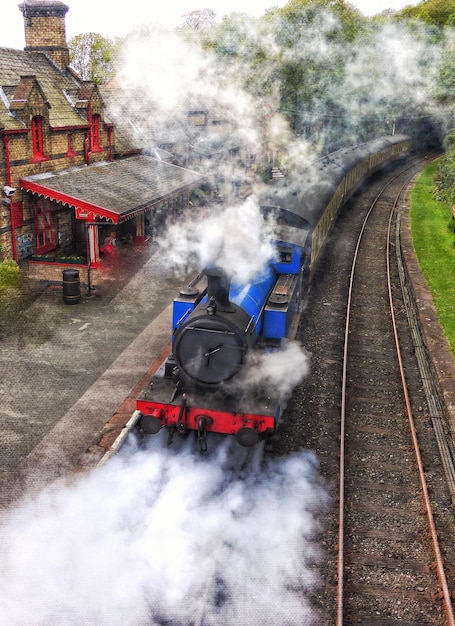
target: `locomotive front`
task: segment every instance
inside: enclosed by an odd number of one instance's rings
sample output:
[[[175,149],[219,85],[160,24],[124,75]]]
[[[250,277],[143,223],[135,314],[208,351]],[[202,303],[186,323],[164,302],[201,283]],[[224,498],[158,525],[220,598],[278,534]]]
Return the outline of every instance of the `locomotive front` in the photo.
[[[248,353],[256,348],[267,324],[267,305],[277,283],[277,265],[270,264],[253,282],[238,284],[233,282],[218,268],[209,268],[174,299],[172,352],[153,377],[149,387],[142,392],[136,403],[139,413],[138,427],[144,434],[155,434],[164,427],[168,429],[170,443],[175,432],[182,434],[192,430],[197,432],[201,451],[206,449],[206,432],[235,435],[239,444],[250,447],[273,431],[281,409],[267,394],[261,399],[257,396],[249,397],[248,393],[240,393]]]
[[[180,378],[185,386],[194,385],[206,388],[211,388],[233,380],[243,366],[249,349],[253,348],[262,328],[262,312],[270,292],[276,279],[276,272],[269,266],[255,282],[242,285],[231,284],[227,276],[217,268],[206,269],[207,283],[207,294],[191,312],[187,311],[188,316],[184,320],[180,319],[175,329],[173,344],[173,353]]]

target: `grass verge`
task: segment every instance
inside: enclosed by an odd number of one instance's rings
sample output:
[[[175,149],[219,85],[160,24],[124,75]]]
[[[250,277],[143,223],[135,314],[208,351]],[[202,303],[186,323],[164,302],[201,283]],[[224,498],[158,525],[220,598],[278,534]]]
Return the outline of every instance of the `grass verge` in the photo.
[[[437,168],[437,161],[425,168],[417,180],[411,195],[411,228],[414,245],[420,266],[429,286],[438,317],[449,342],[452,353],[455,357],[455,233],[450,207],[446,204],[435,200],[431,192],[434,185],[434,178]]]

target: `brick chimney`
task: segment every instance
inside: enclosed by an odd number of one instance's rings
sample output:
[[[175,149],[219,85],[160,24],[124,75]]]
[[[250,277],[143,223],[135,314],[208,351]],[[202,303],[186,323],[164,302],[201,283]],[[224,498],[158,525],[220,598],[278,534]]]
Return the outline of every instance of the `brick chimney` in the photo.
[[[58,0],[26,0],[18,6],[24,17],[25,39],[25,51],[34,52],[40,52],[44,53],[54,61],[60,68],[65,69],[70,63],[69,49],[66,40],[65,16],[70,7]]]

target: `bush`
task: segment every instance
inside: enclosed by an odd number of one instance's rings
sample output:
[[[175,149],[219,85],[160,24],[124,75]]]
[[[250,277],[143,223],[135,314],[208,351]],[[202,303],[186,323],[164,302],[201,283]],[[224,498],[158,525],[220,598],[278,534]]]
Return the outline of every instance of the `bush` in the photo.
[[[20,269],[16,262],[9,259],[7,259],[0,262],[0,290],[4,290],[13,287],[19,287],[21,280],[21,274]]]
[[[447,203],[452,206],[455,202],[455,133],[449,133],[444,140],[445,155],[438,160],[438,166],[432,191],[436,200]]]
[[[17,319],[21,312],[23,299],[22,277],[22,273],[16,262],[9,259],[7,259],[0,262],[0,336],[10,332],[10,325]]]
[[[454,204],[455,200],[455,153],[453,152],[448,154],[440,160],[433,188],[435,199],[446,203],[450,205]]]

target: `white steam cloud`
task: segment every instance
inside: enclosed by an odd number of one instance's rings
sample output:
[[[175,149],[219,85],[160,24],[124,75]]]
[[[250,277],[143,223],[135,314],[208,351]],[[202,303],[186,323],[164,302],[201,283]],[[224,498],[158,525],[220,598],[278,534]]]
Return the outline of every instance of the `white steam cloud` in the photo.
[[[216,55],[209,45],[205,50],[198,38],[154,28],[144,28],[128,36],[118,81],[123,93],[111,108],[117,123],[129,119],[143,148],[153,149],[162,141],[172,143],[177,135],[198,154],[198,132],[229,135],[229,129],[243,147],[259,154],[271,163],[277,158],[287,169],[302,168],[318,152],[392,132],[394,120],[401,118],[402,126],[395,132],[409,132],[425,116],[430,116],[436,126],[446,124],[446,112],[435,98],[435,80],[440,69],[443,52],[454,44],[450,29],[438,38],[425,24],[393,22],[375,23],[359,30],[351,43],[341,36],[344,28],[333,13],[326,8],[308,16],[303,6],[301,23],[286,29],[279,19],[252,20],[243,15],[230,15],[229,28],[218,30],[220,50],[225,50],[225,55]],[[280,77],[286,64],[301,77],[301,84],[296,86],[296,103],[284,101]],[[190,127],[187,114],[198,105],[217,116],[217,125],[212,128]],[[199,163],[189,162],[188,167],[209,174],[222,169],[219,160],[202,158]],[[284,108],[297,121],[301,137],[296,137],[282,114]],[[222,163],[227,169],[239,166],[233,157],[231,164]],[[298,90],[305,93],[304,104],[299,105]],[[257,57],[261,62],[251,63]]]
[[[210,265],[216,265],[222,269],[237,282],[247,282],[256,276],[276,254],[272,241],[273,235],[273,223],[265,220],[255,197],[249,196],[242,204],[212,211],[171,225],[166,234],[160,241],[162,252],[169,261],[170,265],[179,270],[186,270],[190,259],[200,269]]]
[[[0,527],[2,546],[2,568],[0,576],[0,601],[3,623],[13,626],[73,626],[77,624],[95,624],[99,626],[134,626],[168,624],[242,625],[247,626],[286,624],[292,626],[318,624],[317,617],[311,608],[311,599],[318,586],[318,560],[322,557],[316,541],[322,529],[318,518],[328,505],[328,497],[319,475],[315,456],[308,451],[283,460],[270,460],[259,470],[258,459],[240,473],[238,467],[244,466],[244,452],[237,458],[225,440],[212,456],[202,459],[191,451],[188,441],[176,453],[162,448],[162,441],[154,439],[149,450],[138,450],[133,443],[109,464],[82,478],[73,486],[49,488],[33,501],[25,502],[10,512]]]
[[[368,37],[368,41],[363,41],[354,49],[348,64],[344,86],[349,97],[345,99],[344,106],[348,105],[350,101],[353,106],[351,111],[353,123],[361,117],[389,114],[390,118],[408,114],[417,120],[419,115],[438,112],[438,106],[434,99],[434,87],[441,60],[441,44],[431,39],[430,34],[426,34],[425,26],[414,24],[413,30],[407,30],[397,24],[386,24]],[[440,116],[444,112],[440,108]]]
[[[122,54],[122,61],[118,76],[118,82],[122,87],[122,96],[111,109],[116,119],[129,118],[144,148],[154,147],[160,140],[171,141],[180,133],[179,140],[191,141],[196,139],[197,128],[189,130],[187,116],[188,110],[207,107],[221,113],[227,124],[235,123],[236,135],[251,143],[258,141],[255,103],[253,98],[239,87],[234,70],[221,72],[215,61],[214,55],[194,41],[187,41],[177,33],[155,27],[150,29],[145,28],[129,36]],[[196,131],[194,137],[187,134],[192,130]]]
[[[290,341],[284,344],[282,349],[265,353],[254,353],[248,356],[248,360],[246,366],[245,380],[242,380],[248,390],[249,387],[256,387],[267,388],[271,394],[280,394],[283,398],[287,398],[292,391],[309,373],[309,356],[298,343]]]

